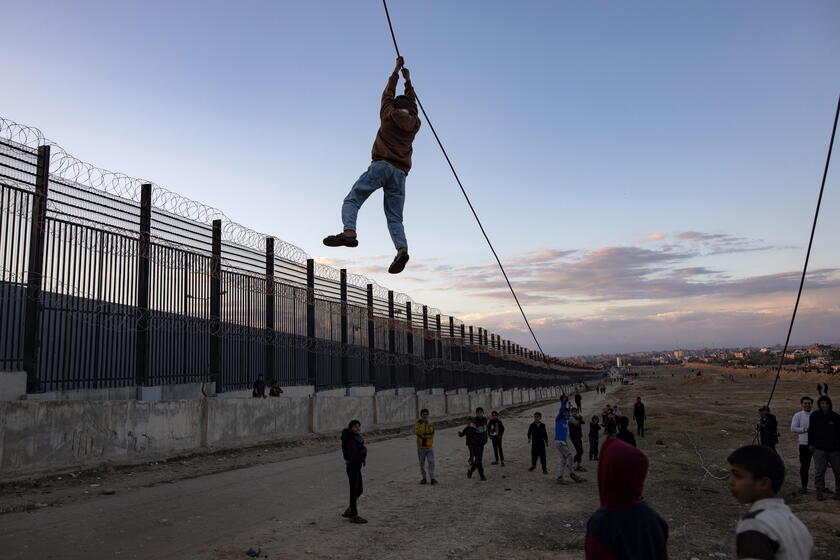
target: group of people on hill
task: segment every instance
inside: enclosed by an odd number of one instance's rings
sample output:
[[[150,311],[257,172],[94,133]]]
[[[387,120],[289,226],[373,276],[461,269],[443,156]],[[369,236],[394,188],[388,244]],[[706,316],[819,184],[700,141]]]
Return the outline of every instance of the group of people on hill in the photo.
[[[819,384],[818,388],[820,393],[815,411],[813,398],[804,395],[800,400],[801,410],[793,415],[790,425],[790,432],[797,434],[800,469],[801,494],[807,494],[810,467],[813,459],[815,467],[814,479],[817,500],[825,500],[827,494],[834,494],[834,499],[840,500],[840,415],[833,411],[833,404],[828,394],[828,384]],[[759,411],[759,420],[756,427],[760,444],[776,453],[776,444],[779,442],[778,421],[767,406],[760,406]],[[835,486],[833,491],[826,486],[825,478],[829,464],[834,474]]]
[[[594,415],[589,423],[590,460],[598,460],[597,475],[600,506],[588,520],[584,556],[588,560],[613,560],[621,558],[667,560],[668,524],[642,497],[649,464],[648,456],[636,447],[634,434],[628,430],[629,420],[616,406],[606,405],[600,417]],[[773,447],[766,445],[748,445],[738,449],[728,456],[730,491],[739,502],[753,505],[736,526],[736,545],[738,558],[765,559],[808,559],[813,548],[813,539],[805,526],[778,495],[785,477],[785,466]],[[832,411],[830,398],[823,396],[818,400],[821,416],[811,415],[809,399],[803,398],[803,410],[795,416],[791,426],[793,432],[809,437],[807,445],[818,462],[830,461],[836,477],[840,470],[840,417]],[[575,473],[587,471],[581,464],[583,449],[582,434],[586,421],[580,413],[580,402],[575,397],[575,408],[564,393],[555,419],[554,442],[558,454],[557,483],[568,484],[565,475],[576,484],[586,480]],[[469,452],[467,477],[471,479],[477,470],[480,481],[486,481],[483,460],[484,448],[489,439],[493,444],[495,464],[504,465],[503,439],[505,428],[499,413],[492,410],[489,421],[480,406],[457,434],[465,438]],[[357,501],[363,490],[361,469],[366,463],[367,453],[359,422],[354,419],[342,433],[341,439],[350,490],[350,504],[342,515],[354,523],[368,523],[358,514]],[[422,483],[436,485],[434,445],[435,430],[427,409],[423,409],[415,425],[416,443]],[[531,446],[531,464],[528,470],[533,472],[539,463],[544,474],[548,473],[546,459],[549,435],[540,413],[536,412],[526,435]],[[644,437],[645,411],[641,398],[637,398],[632,411],[639,437]],[[605,431],[605,439],[599,448],[599,433]],[[818,479],[818,492],[825,485]],[[808,484],[806,468],[803,488]]]

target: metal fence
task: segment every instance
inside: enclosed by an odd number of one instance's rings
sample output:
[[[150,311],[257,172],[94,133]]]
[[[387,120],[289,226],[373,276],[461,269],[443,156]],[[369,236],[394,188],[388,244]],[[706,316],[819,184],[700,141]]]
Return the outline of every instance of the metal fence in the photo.
[[[318,389],[367,385],[378,387],[531,387],[594,377],[599,373],[566,365],[439,312],[359,276],[320,265],[296,247],[252,231],[227,219],[224,214],[154,185],[80,162],[43,138],[39,131],[0,119],[0,370],[26,370],[29,392],[214,381],[219,392],[249,388],[258,374],[284,385],[313,385]]]

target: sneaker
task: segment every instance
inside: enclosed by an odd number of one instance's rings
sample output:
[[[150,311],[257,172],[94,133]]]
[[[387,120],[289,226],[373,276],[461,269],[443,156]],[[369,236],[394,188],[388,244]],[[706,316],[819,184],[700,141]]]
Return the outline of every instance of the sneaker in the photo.
[[[351,237],[345,236],[343,232],[338,234],[328,236],[323,239],[323,244],[330,247],[338,247],[342,246],[351,247],[357,247],[359,243],[357,237]]]
[[[505,463],[502,459],[501,464],[502,467],[506,466],[505,465]]]
[[[389,274],[397,274],[403,271],[406,265],[409,260],[409,254],[406,252],[398,252],[388,270]]]
[[[498,461],[495,461],[491,462],[491,465],[497,465],[498,463]]]
[[[533,471],[537,468],[534,466],[530,466],[528,470],[531,471]]]
[[[352,518],[353,516],[350,509],[351,508],[347,508],[341,515],[346,518]]]
[[[425,478],[423,478],[420,482],[421,485],[427,484],[427,479]]]
[[[568,484],[568,483],[562,476],[558,476],[556,480],[557,484],[564,485]]]
[[[431,485],[437,485],[438,483],[439,482],[435,479],[431,479]]]
[[[480,476],[480,481],[487,481],[488,479],[483,475]]]
[[[548,473],[548,471],[544,469],[542,472],[542,474],[547,475]]]
[[[350,520],[351,523],[362,524],[368,523],[368,521],[357,514],[356,516],[351,517]]]
[[[573,473],[570,473],[570,479],[577,483],[580,483],[585,481],[586,480],[580,477],[579,477]]]
[[[471,469],[467,471],[467,478],[471,479],[473,474],[473,472]]]
[[[816,495],[816,499],[819,501],[824,501],[825,499],[823,492],[821,490],[817,490]]]
[[[573,469],[579,472],[587,472],[587,468],[586,470],[582,465],[579,464]]]

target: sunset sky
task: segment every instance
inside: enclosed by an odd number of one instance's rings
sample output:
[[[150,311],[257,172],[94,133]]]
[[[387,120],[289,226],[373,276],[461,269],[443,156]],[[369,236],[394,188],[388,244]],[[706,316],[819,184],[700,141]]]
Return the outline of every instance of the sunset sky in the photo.
[[[784,1],[624,2],[393,0],[389,3],[400,46],[417,90],[504,262],[546,352],[565,355],[711,346],[771,345],[783,342],[796,293],[840,86],[840,1]],[[407,180],[406,226],[412,260],[402,276],[385,272],[393,253],[377,193],[360,213],[358,249],[328,249],[320,238],[340,230],[340,201],[367,166],[378,121],[379,98],[395,58],[381,3],[375,0],[303,2],[35,2],[4,0],[4,52],[0,116],[43,129],[46,136],[85,161],[146,179],[221,209],[234,220],[297,245],[321,261],[365,275],[423,302],[533,348],[512,298],[425,122],[415,142],[414,166]],[[793,343],[840,341],[840,172],[837,159],[829,178]]]

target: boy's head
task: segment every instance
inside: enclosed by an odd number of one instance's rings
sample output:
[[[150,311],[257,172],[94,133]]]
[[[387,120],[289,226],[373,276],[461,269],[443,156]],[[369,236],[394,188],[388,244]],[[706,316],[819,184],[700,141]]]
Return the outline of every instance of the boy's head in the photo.
[[[279,385],[277,384],[279,383],[275,380],[271,380],[271,382],[270,382],[272,387]]]
[[[352,432],[357,433],[357,434],[361,432],[361,426],[360,421],[356,420],[351,420],[348,425],[348,427]]]
[[[541,421],[542,415],[540,412],[535,412],[533,416],[535,422],[537,422]]]
[[[636,400],[637,403],[640,403],[641,401],[641,397],[637,397]]]
[[[499,415],[500,414],[496,411],[492,411],[491,414],[491,418],[494,419],[498,419]]]
[[[482,418],[484,417],[484,410],[482,407],[478,407],[477,409],[476,407],[475,413],[477,417]]]
[[[428,420],[429,416],[429,412],[428,409],[422,409],[420,412],[420,418],[423,420]]]
[[[625,431],[627,430],[629,423],[629,419],[623,416],[618,418],[617,423],[618,426],[620,430]]]
[[[760,416],[764,417],[768,414],[770,410],[768,406],[764,405],[758,409]]]
[[[819,397],[817,402],[819,411],[826,413],[832,410],[832,400],[826,395],[822,395],[824,396]]]
[[[593,415],[591,419],[591,422],[595,424],[598,424],[599,422],[599,418],[597,415]]]
[[[785,467],[780,457],[770,447],[755,445],[749,445],[740,448],[733,452],[727,459],[730,465],[729,485],[733,495],[740,503],[751,503],[761,499],[774,497],[781,489],[785,476]]]
[[[257,380],[259,381],[263,380],[263,376],[264,375],[260,374],[257,376]]]
[[[403,95],[397,95],[394,100],[394,106],[398,109],[410,110],[412,108],[413,104],[407,96]]]
[[[812,398],[807,396],[803,396],[800,401],[801,406],[803,411],[810,412],[812,408],[813,404],[813,400]]]

